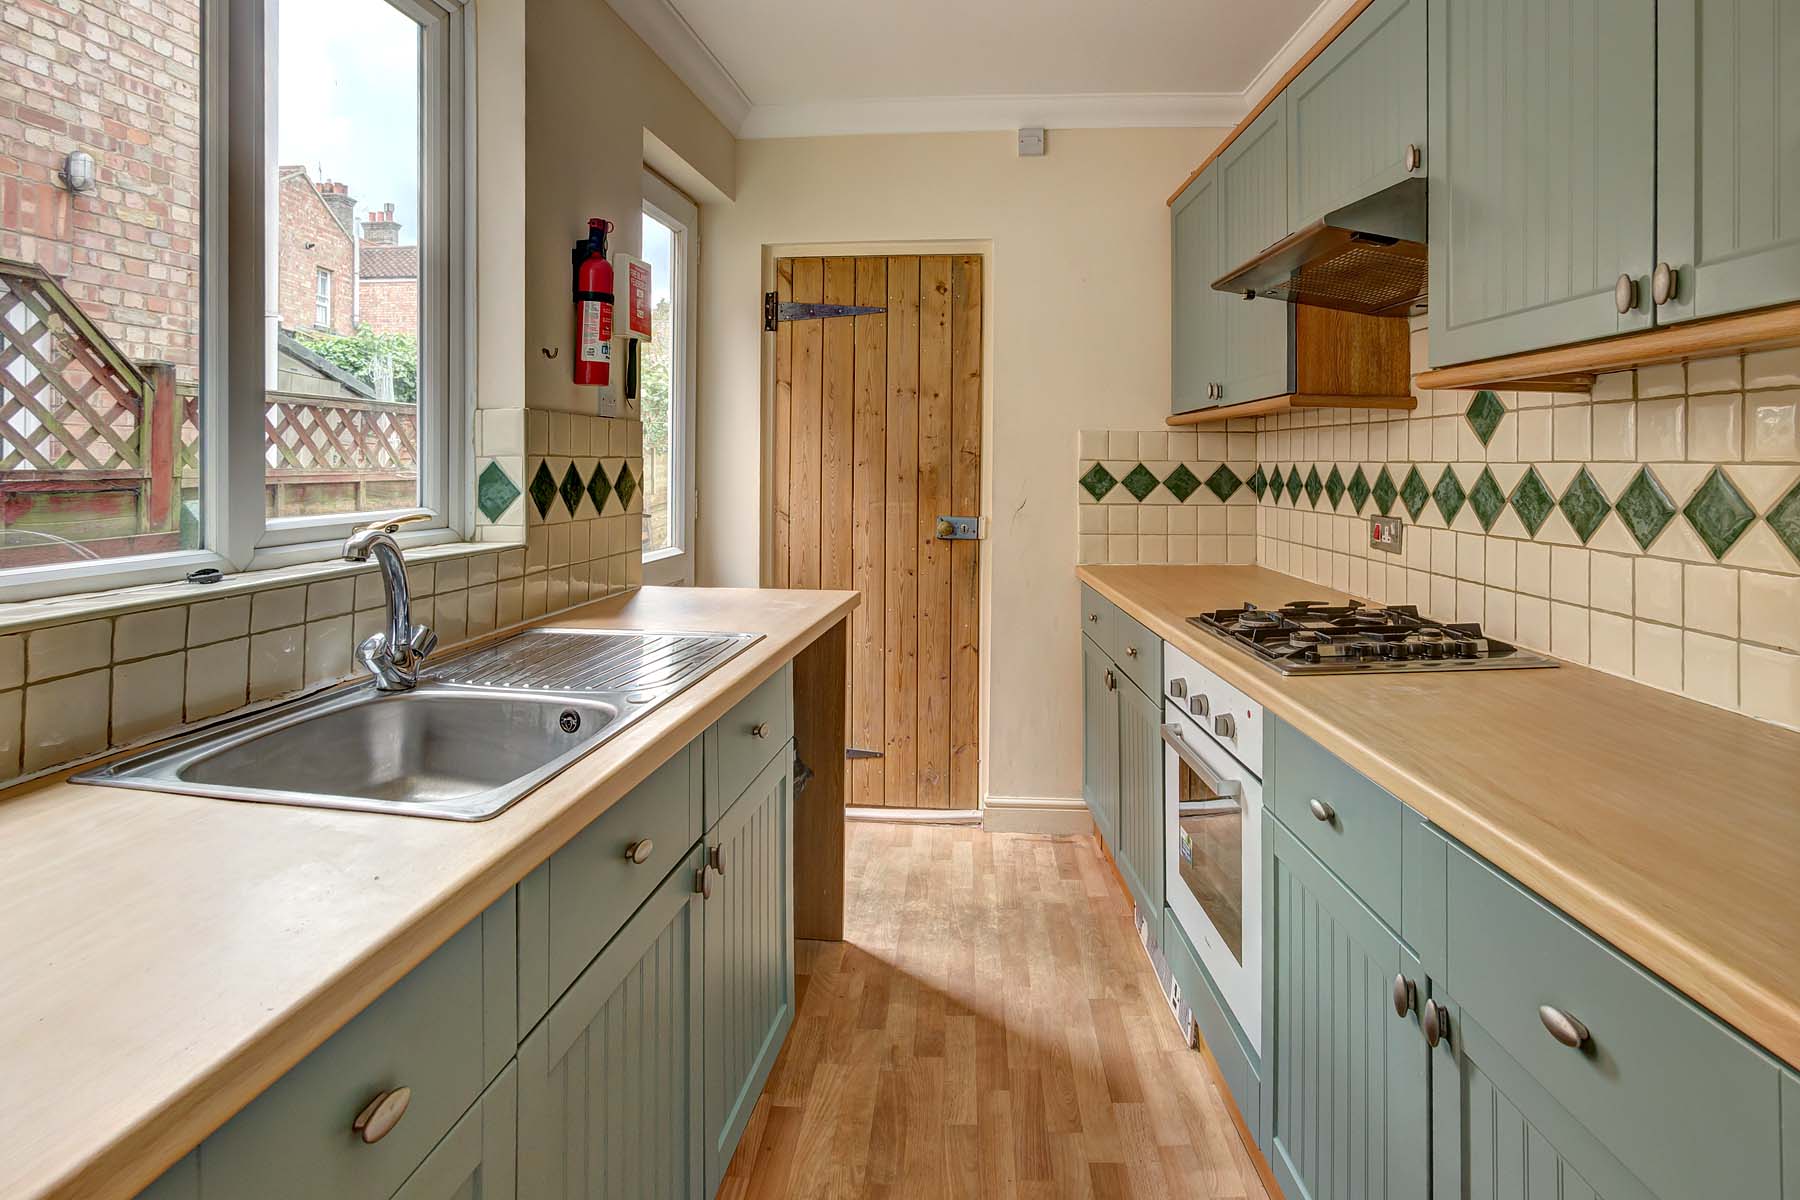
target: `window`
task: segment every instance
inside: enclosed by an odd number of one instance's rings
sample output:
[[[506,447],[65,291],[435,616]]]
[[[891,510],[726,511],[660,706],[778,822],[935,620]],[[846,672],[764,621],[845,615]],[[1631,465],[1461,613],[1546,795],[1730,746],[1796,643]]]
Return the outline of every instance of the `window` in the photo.
[[[644,437],[644,497],[643,550],[647,583],[692,583],[695,493],[693,482],[693,374],[691,366],[695,284],[697,273],[697,210],[693,202],[656,174],[644,172],[641,256],[652,265],[652,341],[643,348],[640,408]]]
[[[474,16],[463,0],[170,0],[130,13],[149,59],[118,56],[102,23],[70,22],[60,43],[41,43],[39,32],[0,22],[0,57],[23,66],[21,106],[61,132],[0,156],[0,182],[24,201],[0,217],[0,600],[179,577],[200,565],[232,570],[331,556],[353,525],[385,516],[421,516],[408,541],[450,540],[463,527],[472,332],[469,111]],[[85,130],[128,128],[87,145]]]

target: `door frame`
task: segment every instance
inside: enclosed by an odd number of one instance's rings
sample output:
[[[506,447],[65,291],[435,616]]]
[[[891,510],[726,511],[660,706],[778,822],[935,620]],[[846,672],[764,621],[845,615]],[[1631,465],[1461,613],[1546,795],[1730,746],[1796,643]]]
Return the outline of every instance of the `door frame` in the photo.
[[[995,258],[993,239],[921,240],[765,243],[761,249],[761,282],[765,293],[776,288],[775,263],[783,258],[936,255],[972,255],[982,259],[982,458],[978,489],[984,534],[978,574],[978,691],[980,706],[977,739],[978,769],[978,812],[986,809],[990,793],[990,720],[994,698],[991,678],[993,497],[994,409],[993,405]],[[774,334],[764,333],[760,345],[761,382],[758,582],[763,588],[772,586],[775,341]],[[945,814],[968,810],[945,809]]]

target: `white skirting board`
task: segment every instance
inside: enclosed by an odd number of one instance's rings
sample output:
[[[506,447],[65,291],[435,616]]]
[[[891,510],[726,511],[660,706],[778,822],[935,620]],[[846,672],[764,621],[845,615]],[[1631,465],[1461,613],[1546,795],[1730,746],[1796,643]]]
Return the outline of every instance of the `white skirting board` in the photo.
[[[1034,833],[1062,835],[1092,834],[1094,827],[1092,817],[1084,801],[1078,798],[989,796],[982,810],[983,829],[992,832]]]
[[[982,823],[979,810],[961,810],[846,806],[845,819],[851,821],[953,825],[974,825]]]

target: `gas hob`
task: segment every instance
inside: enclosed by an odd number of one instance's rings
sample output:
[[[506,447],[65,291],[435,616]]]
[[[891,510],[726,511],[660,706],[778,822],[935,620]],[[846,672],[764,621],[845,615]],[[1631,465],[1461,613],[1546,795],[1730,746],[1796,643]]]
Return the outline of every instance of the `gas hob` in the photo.
[[[1261,609],[1249,604],[1188,617],[1189,623],[1222,639],[1285,675],[1361,672],[1474,670],[1555,667],[1555,660],[1484,635],[1478,623],[1444,623],[1421,615],[1415,606],[1332,605],[1316,601],[1297,601],[1275,609]]]

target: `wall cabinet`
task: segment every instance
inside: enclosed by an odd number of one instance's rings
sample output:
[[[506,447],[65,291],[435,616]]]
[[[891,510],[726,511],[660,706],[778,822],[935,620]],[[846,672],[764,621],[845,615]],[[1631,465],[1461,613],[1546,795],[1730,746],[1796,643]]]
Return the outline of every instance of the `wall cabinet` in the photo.
[[[1177,414],[1214,406],[1220,402],[1216,392],[1220,381],[1228,375],[1225,304],[1233,299],[1211,288],[1211,283],[1223,274],[1219,241],[1219,177],[1210,169],[1192,182],[1171,208],[1172,291],[1171,295],[1172,411]]]
[[[1288,112],[1285,96],[1267,108],[1212,165],[1220,173],[1220,218],[1221,274],[1239,265],[1292,232],[1287,206]],[[1293,392],[1294,365],[1293,305],[1266,299],[1252,300],[1216,293],[1223,298],[1226,341],[1218,403],[1231,404]]]

